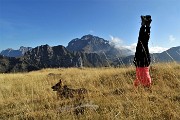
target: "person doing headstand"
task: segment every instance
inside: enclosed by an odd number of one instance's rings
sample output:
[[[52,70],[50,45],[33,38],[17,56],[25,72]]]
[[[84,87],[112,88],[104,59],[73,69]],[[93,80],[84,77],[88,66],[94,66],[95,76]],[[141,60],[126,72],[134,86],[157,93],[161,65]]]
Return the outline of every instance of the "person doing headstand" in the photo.
[[[149,15],[145,15],[147,16],[141,16],[141,20],[142,20],[141,26],[139,32],[138,42],[136,47],[135,58],[134,56],[134,61],[133,61],[136,67],[136,79],[134,81],[134,86],[136,86],[136,87],[140,85],[144,86],[145,87],[150,87],[151,85],[151,78],[149,72],[149,66],[151,61],[150,59],[150,55],[149,51],[148,44],[150,37],[150,24],[152,20],[151,21],[151,16]]]

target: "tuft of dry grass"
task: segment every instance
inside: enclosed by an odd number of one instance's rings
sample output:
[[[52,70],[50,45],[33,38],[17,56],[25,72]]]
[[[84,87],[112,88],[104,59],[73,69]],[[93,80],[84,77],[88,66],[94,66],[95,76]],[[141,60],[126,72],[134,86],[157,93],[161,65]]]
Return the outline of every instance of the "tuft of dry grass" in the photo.
[[[89,119],[100,120],[122,119],[127,120],[141,119],[145,120],[149,119],[156,120],[167,120],[171,119],[176,120],[180,119],[180,64],[176,63],[165,63],[161,64],[156,64],[152,65],[150,71],[153,83],[151,88],[147,89],[142,87],[134,88],[133,81],[135,78],[135,67],[113,68],[66,68],[48,69],[44,69],[27,73],[22,73],[0,74],[0,119],[6,120],[9,119],[14,120],[25,119],[40,120],[38,119],[61,120],[70,120],[74,119],[83,120]],[[58,79],[62,79],[63,83],[67,85],[71,88],[81,88],[83,87],[89,90],[88,96],[84,100],[72,99],[66,99],[58,100],[55,92],[50,88],[60,80]],[[83,108],[84,113],[82,115],[78,110]],[[86,107],[80,107],[84,105]]]

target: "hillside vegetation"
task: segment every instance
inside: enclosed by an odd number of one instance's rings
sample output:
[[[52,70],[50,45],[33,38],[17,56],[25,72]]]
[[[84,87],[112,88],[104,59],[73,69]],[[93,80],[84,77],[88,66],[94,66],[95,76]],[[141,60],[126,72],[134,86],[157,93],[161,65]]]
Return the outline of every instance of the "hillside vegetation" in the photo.
[[[176,120],[180,119],[180,64],[176,63],[165,63],[159,64],[152,65],[150,71],[153,83],[152,87],[148,89],[142,87],[134,88],[133,81],[135,78],[135,67],[113,68],[66,68],[48,69],[44,69],[27,73],[18,73],[0,74],[0,119],[5,120],[19,120],[23,119],[32,120],[81,120],[131,120],[135,119],[140,120],[169,120],[171,119]],[[64,84],[71,88],[85,88],[90,91],[87,96],[82,100],[79,100],[75,98],[58,100],[57,97],[56,92],[52,91],[51,87],[57,83],[61,79]],[[83,109],[85,113],[80,113],[77,109]]]

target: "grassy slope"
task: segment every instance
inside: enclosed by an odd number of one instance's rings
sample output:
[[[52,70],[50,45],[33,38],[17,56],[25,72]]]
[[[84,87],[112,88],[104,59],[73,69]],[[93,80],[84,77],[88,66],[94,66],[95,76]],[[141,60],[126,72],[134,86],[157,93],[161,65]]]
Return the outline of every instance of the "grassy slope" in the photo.
[[[125,119],[129,120],[134,119],[142,119],[146,120],[149,119],[155,120],[168,119],[180,119],[180,65],[176,63],[167,64],[166,63],[162,64],[158,64],[151,67],[151,74],[153,82],[151,90],[147,90],[140,87],[135,89],[132,84],[135,77],[135,67],[121,68],[86,68],[80,69],[76,68],[58,69],[46,69],[38,71],[27,73],[5,74],[0,74],[0,119],[6,120],[9,119],[45,119],[43,120],[51,119],[53,120],[58,119],[65,119],[63,120],[72,119],[84,119],[82,120],[91,119],[98,120]],[[91,91],[88,95],[83,102],[87,104],[98,105],[99,107],[98,109],[86,108],[84,115],[75,115],[72,108],[61,112],[62,108],[68,107],[77,103],[77,100],[71,99],[61,100],[57,100],[56,93],[52,91],[51,86],[58,82],[61,78],[65,84],[72,88],[77,88],[84,87]],[[50,74],[48,73],[53,73],[54,75]]]

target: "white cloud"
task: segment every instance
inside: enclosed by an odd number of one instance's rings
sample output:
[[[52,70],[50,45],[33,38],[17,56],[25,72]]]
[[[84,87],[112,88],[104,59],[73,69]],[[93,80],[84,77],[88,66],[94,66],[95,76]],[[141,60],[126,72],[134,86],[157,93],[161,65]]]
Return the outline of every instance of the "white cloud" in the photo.
[[[176,39],[173,35],[169,35],[169,40],[171,43],[175,41]]]
[[[170,48],[165,48],[157,46],[154,47],[149,47],[150,54],[151,53],[160,53],[167,50],[168,49]]]
[[[149,52],[152,53],[160,53],[167,50],[168,49],[170,48],[165,48],[157,46],[154,47],[149,47]],[[122,46],[125,48],[132,50],[134,53],[136,51],[136,47],[137,43],[134,43],[129,46]]]
[[[92,30],[90,30],[89,33],[93,34],[95,32]]]
[[[122,46],[125,48],[129,49],[134,52],[136,51],[136,47],[137,43],[134,43],[129,46]]]
[[[110,41],[110,45],[115,46],[113,47],[121,49],[125,48],[129,49],[134,52],[136,51],[136,49],[137,43],[134,43],[130,45],[123,45],[123,40],[117,37],[112,37],[114,36],[110,35],[111,40]],[[150,53],[160,53],[167,50],[168,49],[170,48],[166,48],[158,46],[152,46],[154,47],[149,46],[149,49]],[[175,40],[175,39],[172,35],[171,38],[170,36],[171,40]]]
[[[149,52],[152,53],[160,53],[167,50],[168,49],[170,48],[165,48],[157,46],[154,47],[149,47]],[[129,49],[134,52],[136,51],[136,47],[137,43],[134,43],[129,46],[122,46],[125,48]]]
[[[112,37],[114,36],[110,35],[111,40],[110,41],[110,45],[114,46],[115,48],[124,49],[125,48],[130,50],[134,52],[136,51],[136,44],[138,43],[134,43],[129,46],[123,44],[123,40],[122,39],[117,37]]]
[[[114,46],[116,48],[122,48],[123,44],[123,40],[117,37],[112,37],[114,36],[110,35],[111,40],[110,41],[110,45]]]

